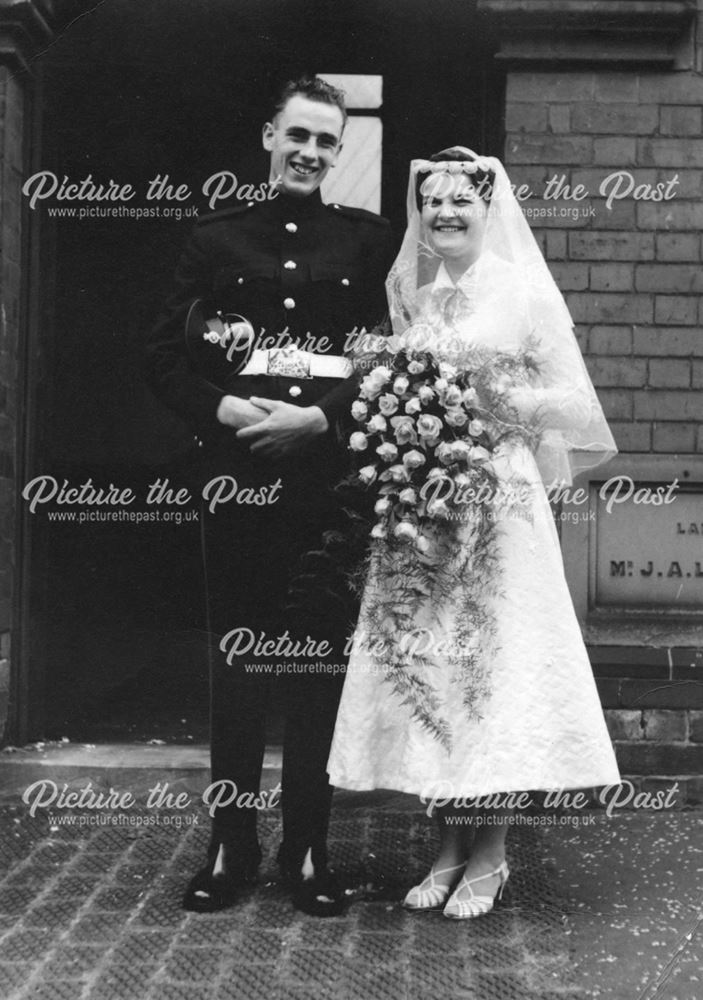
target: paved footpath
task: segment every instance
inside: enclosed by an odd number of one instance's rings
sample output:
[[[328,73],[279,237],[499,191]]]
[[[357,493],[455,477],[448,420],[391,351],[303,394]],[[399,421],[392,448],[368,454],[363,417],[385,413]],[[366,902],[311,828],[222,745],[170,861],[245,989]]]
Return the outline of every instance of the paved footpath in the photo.
[[[66,816],[87,817],[87,811],[38,811],[33,819],[12,780],[0,801],[0,996],[5,1000],[369,1000],[586,1000],[703,1000],[703,812],[622,812],[611,818],[595,810],[577,827],[523,823],[512,829],[508,848],[511,874],[502,904],[486,918],[460,922],[448,921],[439,913],[409,914],[398,903],[405,890],[427,872],[435,840],[434,828],[413,798],[387,793],[337,795],[331,833],[330,852],[349,892],[349,911],[339,918],[317,919],[295,912],[278,882],[274,858],[280,832],[280,813],[276,808],[261,815],[264,855],[260,883],[235,909],[208,916],[187,913],[179,906],[184,884],[201,862],[207,838],[207,819],[201,807],[187,809],[187,826],[155,825],[155,810],[140,805],[125,812],[134,819],[117,826],[68,825]],[[107,770],[98,785],[131,788]],[[85,785],[85,774],[69,782],[74,789]],[[172,818],[177,811],[165,809],[160,816]]]

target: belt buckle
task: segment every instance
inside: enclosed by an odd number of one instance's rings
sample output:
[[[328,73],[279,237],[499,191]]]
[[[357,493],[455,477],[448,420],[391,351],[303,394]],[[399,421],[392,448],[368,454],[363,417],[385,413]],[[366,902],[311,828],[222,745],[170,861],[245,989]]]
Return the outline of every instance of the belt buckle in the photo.
[[[270,349],[267,354],[267,374],[272,375],[300,379],[309,379],[313,377],[310,373],[310,358],[295,345],[289,345],[283,348]]]

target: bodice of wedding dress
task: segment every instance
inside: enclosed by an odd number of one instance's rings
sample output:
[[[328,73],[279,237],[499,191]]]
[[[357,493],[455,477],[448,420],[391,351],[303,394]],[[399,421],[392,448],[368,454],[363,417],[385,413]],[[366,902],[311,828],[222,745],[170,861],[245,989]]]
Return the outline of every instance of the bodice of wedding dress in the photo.
[[[442,262],[433,281],[418,291],[416,319],[400,337],[399,346],[430,351],[440,358],[464,368],[474,355],[531,351],[535,363],[534,374],[515,380],[508,388],[506,399],[521,423],[538,428],[540,442],[536,456],[544,481],[571,481],[567,453],[571,444],[571,432],[583,432],[600,408],[569,325],[569,336],[555,336],[549,325],[554,323],[554,310],[541,298],[539,285],[528,283],[515,266],[488,251],[454,284]]]

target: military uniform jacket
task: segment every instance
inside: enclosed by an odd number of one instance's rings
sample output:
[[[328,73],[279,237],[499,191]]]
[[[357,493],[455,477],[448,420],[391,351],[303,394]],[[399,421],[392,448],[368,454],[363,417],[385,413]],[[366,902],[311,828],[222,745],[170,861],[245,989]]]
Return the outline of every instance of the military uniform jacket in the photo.
[[[270,201],[252,202],[207,215],[198,222],[177,268],[175,290],[147,341],[148,381],[157,396],[186,420],[198,436],[206,440],[222,431],[215,414],[223,394],[264,396],[302,405],[319,405],[332,425],[348,408],[357,391],[354,379],[314,378],[299,381],[282,377],[238,375],[236,362],[226,360],[226,350],[203,339],[195,350],[189,349],[184,333],[186,314],[195,300],[204,299],[203,309],[237,314],[248,320],[255,330],[255,347],[283,346],[283,332],[308,351],[325,336],[328,344],[318,353],[342,355],[349,332],[363,328],[370,330],[381,321],[386,311],[384,282],[392,261],[391,227],[385,219],[364,210],[323,204],[318,191],[307,197],[296,199],[282,193]]]

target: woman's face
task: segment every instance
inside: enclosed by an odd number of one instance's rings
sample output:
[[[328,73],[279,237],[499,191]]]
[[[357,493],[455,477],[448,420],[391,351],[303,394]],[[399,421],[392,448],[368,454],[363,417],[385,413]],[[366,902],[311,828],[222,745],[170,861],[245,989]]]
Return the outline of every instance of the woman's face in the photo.
[[[422,198],[422,219],[430,246],[442,257],[456,266],[463,265],[466,269],[477,259],[480,253],[486,226],[488,207],[465,174],[436,173],[429,176],[424,182],[420,190]]]

